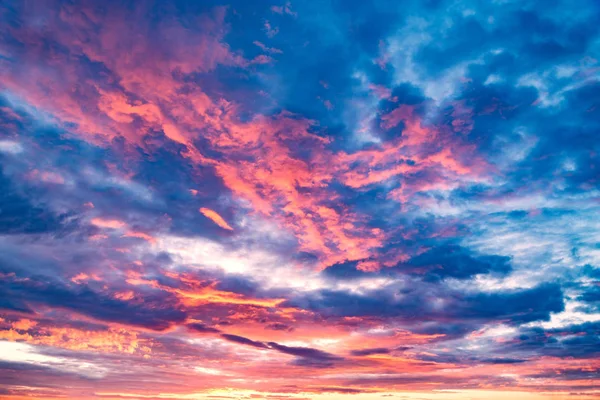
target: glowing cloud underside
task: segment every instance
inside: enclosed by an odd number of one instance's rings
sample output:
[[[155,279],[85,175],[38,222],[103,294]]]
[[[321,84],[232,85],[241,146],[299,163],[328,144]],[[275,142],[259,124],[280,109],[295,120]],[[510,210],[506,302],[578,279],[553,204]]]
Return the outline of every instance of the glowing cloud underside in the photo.
[[[200,208],[200,212],[205,216],[211,220],[216,224],[222,228],[225,229],[229,230],[233,230],[233,229],[219,214],[214,211],[207,208]]]

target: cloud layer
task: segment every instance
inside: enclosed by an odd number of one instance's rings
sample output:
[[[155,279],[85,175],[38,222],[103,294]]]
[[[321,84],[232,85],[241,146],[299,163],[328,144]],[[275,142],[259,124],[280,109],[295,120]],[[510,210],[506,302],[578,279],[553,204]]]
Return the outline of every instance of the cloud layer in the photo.
[[[52,1],[8,1],[0,6],[0,395],[9,398],[371,399],[385,397],[412,399],[592,398],[600,394],[600,228],[599,133],[600,127],[600,5],[595,1],[414,1],[194,2]]]

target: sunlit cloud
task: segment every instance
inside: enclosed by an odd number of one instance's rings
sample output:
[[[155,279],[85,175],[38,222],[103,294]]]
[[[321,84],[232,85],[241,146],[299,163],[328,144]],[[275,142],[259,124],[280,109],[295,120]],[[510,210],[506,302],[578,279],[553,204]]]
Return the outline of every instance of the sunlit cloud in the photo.
[[[168,4],[52,0],[45,2],[12,2],[0,5],[0,395],[9,399],[341,399],[591,399],[599,396],[600,346],[600,139],[600,67],[599,4],[593,0],[570,2],[461,1],[347,2],[229,0],[221,4],[183,0]]]

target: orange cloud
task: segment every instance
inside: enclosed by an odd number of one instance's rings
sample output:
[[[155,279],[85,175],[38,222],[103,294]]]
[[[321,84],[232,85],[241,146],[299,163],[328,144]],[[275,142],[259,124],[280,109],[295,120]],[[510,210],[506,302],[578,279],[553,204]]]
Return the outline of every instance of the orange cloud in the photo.
[[[213,222],[219,226],[224,229],[233,231],[233,228],[216,212],[210,209],[204,207],[199,209],[200,212],[206,217],[213,221]]]
[[[402,136],[375,148],[363,149],[350,154],[330,150],[331,139],[315,133],[316,123],[285,111],[273,116],[256,115],[249,120],[240,118],[239,106],[225,98],[205,93],[200,87],[190,85],[176,77],[182,74],[210,72],[220,65],[248,68],[253,62],[232,51],[223,40],[227,30],[225,8],[217,8],[197,20],[200,31],[187,29],[176,21],[165,20],[153,27],[143,24],[132,27],[130,19],[147,11],[142,3],[134,16],[128,10],[114,9],[105,15],[91,8],[66,5],[57,12],[47,9],[46,25],[57,27],[54,40],[77,57],[66,57],[51,63],[42,45],[44,32],[28,25],[13,33],[32,42],[27,75],[12,67],[0,72],[7,88],[34,105],[49,112],[62,123],[77,126],[72,131],[83,139],[102,146],[109,146],[114,138],[124,138],[126,145],[152,151],[148,137],[160,132],[160,140],[177,144],[176,151],[197,167],[211,166],[234,196],[246,201],[254,212],[275,221],[296,236],[300,250],[317,255],[321,267],[348,260],[363,260],[377,255],[389,233],[368,227],[369,218],[338,202],[336,207],[331,206],[338,196],[331,186],[335,181],[357,190],[391,180],[403,180],[402,187],[389,197],[407,203],[416,192],[429,190],[427,186],[412,187],[403,178],[427,170],[436,170],[440,181],[430,188],[452,187],[460,179],[469,179],[485,172],[485,166],[464,155],[472,152],[456,140],[448,138],[448,132],[424,124],[413,106],[401,105],[381,118],[381,127],[388,130],[403,124]],[[88,71],[75,61],[80,54],[102,65],[113,75],[119,89],[111,82],[86,79]],[[215,211],[203,207],[200,212],[223,229],[233,231],[232,227]],[[121,221],[96,218],[91,223],[102,228],[118,229],[127,226]],[[388,98],[392,93],[386,88],[371,86],[372,90],[381,98]],[[462,112],[454,116],[462,126],[468,123],[469,112]],[[195,147],[201,132],[210,152]],[[138,232],[129,232],[126,236],[152,240]],[[99,32],[90,28],[91,23],[104,26]],[[461,158],[474,161],[467,166]]]
[[[156,239],[152,236],[143,232],[135,231],[128,231],[130,232],[126,232],[123,236],[125,237],[129,237],[142,239],[147,241],[151,243],[155,243]]]
[[[118,229],[122,228],[126,226],[126,223],[122,221],[114,219],[93,218],[90,222],[94,225],[100,228],[117,229]]]
[[[56,347],[79,351],[95,351],[112,353],[116,352],[133,354],[139,352],[146,354],[151,353],[151,344],[149,340],[138,337],[138,333],[122,328],[110,328],[105,331],[86,330],[60,327],[41,327],[35,321],[25,320],[20,320],[12,323],[12,329],[0,330],[0,339],[12,341],[24,341],[29,343]],[[30,329],[36,328],[35,333]]]

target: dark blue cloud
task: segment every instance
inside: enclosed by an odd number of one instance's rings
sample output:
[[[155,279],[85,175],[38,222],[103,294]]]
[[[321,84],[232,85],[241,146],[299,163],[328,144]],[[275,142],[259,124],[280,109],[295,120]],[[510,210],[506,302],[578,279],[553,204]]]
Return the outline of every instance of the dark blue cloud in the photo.
[[[9,179],[5,175],[0,164],[0,233],[5,234],[36,234],[53,232],[54,233],[67,228],[67,220],[73,215],[65,214],[57,215],[42,204],[38,205],[32,204],[30,200],[18,191]]]
[[[236,343],[246,345],[257,348],[264,349],[268,349],[269,347],[264,343],[252,340],[241,336],[230,334],[222,334],[221,337],[226,340]]]
[[[344,360],[343,358],[321,350],[308,347],[298,347],[282,345],[275,342],[266,342],[256,341],[242,336],[224,333],[219,336],[228,341],[261,349],[270,349],[284,354],[291,355],[296,357],[293,362],[294,365],[321,368],[333,366],[335,362],[339,362]]]
[[[422,285],[418,288],[397,290],[391,288],[361,295],[338,291],[321,291],[289,300],[286,304],[310,310],[329,317],[358,317],[397,318],[417,331],[428,333],[444,333],[451,336],[464,334],[475,329],[480,325],[490,321],[500,320],[513,325],[549,319],[551,314],[564,310],[563,294],[560,286],[553,284],[546,284],[529,289],[494,292],[461,293],[444,288]],[[418,327],[420,318],[426,318],[430,323],[425,327]],[[443,308],[436,307],[437,300],[443,304]]]
[[[414,257],[391,268],[384,268],[376,272],[366,272],[356,268],[360,261],[348,261],[332,265],[323,271],[323,275],[337,279],[358,279],[377,276],[397,277],[400,273],[422,277],[427,281],[433,282],[449,278],[460,279],[468,279],[478,275],[486,275],[490,274],[501,276],[511,273],[510,257],[494,255],[477,255],[468,249],[454,244],[440,243],[425,252]]]
[[[70,310],[99,320],[124,323],[159,331],[165,330],[174,324],[183,322],[186,318],[186,313],[179,307],[177,299],[165,292],[149,292],[144,294],[143,302],[137,303],[119,300],[106,293],[96,292],[86,285],[68,285],[39,276],[32,276],[25,280],[13,276],[0,282],[0,291],[3,297],[22,303]],[[14,304],[9,304],[9,308],[14,308]]]
[[[563,293],[559,285],[553,284],[544,284],[531,289],[496,293],[483,293],[467,296],[457,302],[458,309],[453,312],[465,318],[496,318],[500,319],[507,318],[511,321],[509,322],[518,324],[540,320],[548,320],[551,312],[559,312],[564,310],[564,306]]]
[[[325,361],[340,360],[341,358],[332,354],[316,349],[305,347],[294,347],[282,345],[274,342],[267,342],[268,346],[273,349],[282,353],[291,355],[303,358],[317,360]]]
[[[493,273],[506,274],[512,270],[509,257],[489,255],[483,256],[473,256],[467,249],[454,245],[441,245],[413,258],[407,263],[407,267],[423,267],[427,270],[419,273],[425,274],[427,280],[437,280],[446,278],[467,279],[476,275]]]
[[[386,348],[367,348],[369,349],[352,350],[351,353],[354,356],[364,356],[380,354],[388,354],[392,351],[391,350]]]
[[[217,329],[212,327],[209,327],[201,323],[191,323],[186,325],[188,328],[195,332],[202,333],[218,333],[221,331]]]
[[[599,353],[600,335],[600,323],[596,322],[587,322],[580,324],[569,325],[559,328],[546,329],[540,328],[530,328],[524,329],[513,339],[498,350],[504,353],[510,353],[517,354],[524,353],[544,355],[559,357],[589,358],[595,356]]]

